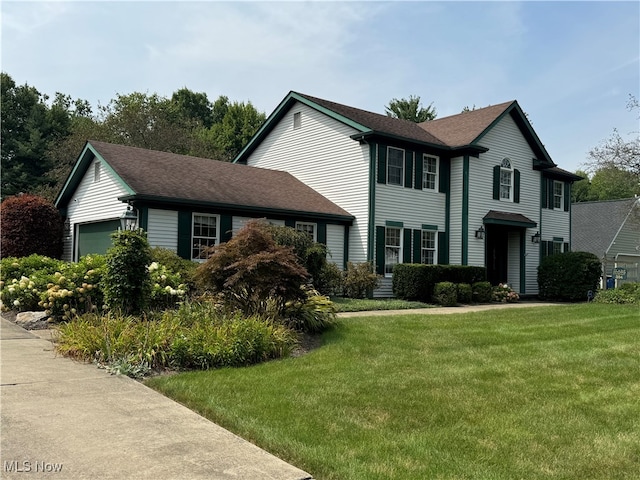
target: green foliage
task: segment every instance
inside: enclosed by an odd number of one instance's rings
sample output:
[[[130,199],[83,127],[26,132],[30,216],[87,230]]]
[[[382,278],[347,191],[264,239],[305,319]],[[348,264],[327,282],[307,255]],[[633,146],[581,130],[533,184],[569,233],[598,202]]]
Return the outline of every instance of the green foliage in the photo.
[[[317,277],[315,277],[313,282],[314,286],[321,294],[333,296],[341,294],[344,287],[343,271],[333,262],[326,262],[322,269],[320,271]]]
[[[331,327],[335,323],[336,317],[336,309],[334,303],[327,297],[314,290],[306,290],[307,297],[305,301],[301,301],[293,302],[287,305],[283,314],[285,325],[297,331],[309,333],[319,333],[324,331]]]
[[[429,308],[430,305],[419,302],[411,302],[394,298],[379,298],[353,299],[342,297],[331,297],[337,312],[361,312],[383,310],[396,310],[419,309]]]
[[[58,271],[51,275],[45,290],[40,293],[39,307],[44,308],[48,315],[55,319],[69,320],[81,314],[100,311],[106,308],[104,304],[104,298],[101,287],[101,282],[105,272],[106,262],[105,257],[100,255],[88,255],[81,258],[79,263],[62,263]]]
[[[461,283],[457,285],[457,303],[467,304],[471,303],[473,299],[472,290],[472,285],[465,283]]]
[[[433,299],[437,304],[448,307],[457,305],[457,288],[455,283],[449,282],[437,282],[434,288]]]
[[[486,280],[486,267],[452,265],[399,264],[398,264],[394,267],[392,283],[393,291],[396,297],[408,300],[416,300],[424,302],[428,302],[432,301],[434,287],[437,282],[446,281],[458,284],[463,283],[472,284]]]
[[[488,303],[492,302],[493,298],[493,288],[489,281],[483,281],[481,282],[477,282],[472,285],[472,297],[474,302],[479,303]]]
[[[381,276],[377,275],[372,262],[367,262],[357,263],[347,262],[347,268],[344,272],[343,279],[343,293],[346,298],[364,298],[370,294],[379,284]]]
[[[46,290],[48,283],[52,281],[53,276],[56,271],[60,270],[65,262],[34,254],[27,257],[18,258],[14,257],[4,257],[0,263],[0,298],[2,302],[2,310],[26,311],[39,310],[40,294]]]
[[[149,319],[123,315],[119,313],[102,315],[86,314],[58,327],[56,349],[64,355],[105,364],[112,373],[121,373],[136,377],[146,374],[150,369],[170,367],[181,369],[194,368],[208,369],[218,367],[247,365],[290,354],[296,344],[296,336],[285,327],[256,316],[246,317],[239,315],[225,316],[211,304],[185,304],[176,311],[167,311],[156,318]]]
[[[196,287],[196,282],[195,277],[197,268],[199,263],[180,257],[178,254],[168,249],[160,247],[152,247],[150,251],[152,261],[164,266],[173,273],[178,275],[182,283],[184,283],[189,291],[194,292]]]
[[[625,283],[618,288],[603,290],[599,290],[596,294],[594,301],[595,303],[618,304],[625,304],[640,305],[640,283]]]
[[[577,182],[572,186],[572,202],[613,200],[618,199],[630,198],[640,194],[640,176],[637,174],[614,165],[605,164],[597,167],[590,177],[585,172],[579,171],[575,173],[585,177],[584,179]]]
[[[102,281],[105,302],[111,310],[119,310],[126,314],[135,314],[143,311],[148,305],[152,287],[150,276],[147,266],[151,264],[151,257],[149,245],[145,233],[141,229],[134,231],[119,231],[112,234],[113,246],[106,253],[106,269]]]
[[[38,196],[25,194],[6,198],[0,205],[0,221],[2,225],[0,232],[0,247],[3,256],[23,257],[35,254],[58,258],[62,255],[63,220],[58,211],[52,203],[42,197]]]
[[[292,248],[277,245],[268,226],[263,222],[255,220],[249,222],[229,241],[213,248],[212,253],[206,261],[197,268],[197,280],[204,289],[210,289],[221,296],[226,306],[237,309],[248,315],[261,313],[265,299],[271,299],[276,302],[278,311],[283,312],[286,302],[306,299],[302,286],[306,283],[308,276],[306,269],[300,265]]]
[[[503,303],[511,303],[519,301],[519,295],[505,283],[505,284],[500,283],[499,285],[493,288],[493,301]]]
[[[435,119],[437,115],[436,109],[431,102],[426,108],[422,107],[420,96],[416,96],[410,95],[408,100],[404,98],[400,99],[393,98],[385,108],[387,116],[406,120],[418,123]]]
[[[155,310],[175,307],[177,303],[185,300],[189,290],[188,284],[182,282],[182,278],[180,273],[175,273],[169,268],[157,262],[153,262],[148,266],[149,278],[151,285],[149,308]]]
[[[539,297],[544,299],[566,301],[577,301],[586,300],[588,291],[596,291],[601,275],[601,263],[596,255],[586,252],[568,252],[545,257],[538,268]]]

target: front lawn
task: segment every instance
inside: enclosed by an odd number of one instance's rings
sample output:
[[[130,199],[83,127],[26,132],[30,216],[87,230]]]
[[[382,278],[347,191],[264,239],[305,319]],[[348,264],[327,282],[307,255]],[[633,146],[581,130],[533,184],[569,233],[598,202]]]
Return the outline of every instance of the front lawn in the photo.
[[[640,478],[640,316],[637,306],[582,304],[443,315],[412,315],[339,319],[337,327],[323,335],[323,346],[301,357],[269,362],[252,367],[193,372],[147,380],[147,384],[313,475],[317,480],[336,479],[619,479]]]

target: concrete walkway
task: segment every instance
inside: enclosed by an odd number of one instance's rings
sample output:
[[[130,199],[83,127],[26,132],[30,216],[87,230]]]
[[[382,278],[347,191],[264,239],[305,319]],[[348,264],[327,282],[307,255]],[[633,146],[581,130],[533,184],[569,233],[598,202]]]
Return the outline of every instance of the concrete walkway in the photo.
[[[67,480],[84,479],[135,479],[292,480],[311,479],[310,475],[290,465],[138,382],[127,377],[113,376],[93,365],[80,363],[55,355],[51,342],[2,318],[0,322],[1,428],[0,479],[27,479],[54,478]]]
[[[514,303],[499,303],[472,305],[464,305],[456,307],[439,307],[416,309],[392,310],[385,310],[361,312],[346,312],[338,313],[338,318],[345,318],[363,316],[386,316],[395,315],[418,314],[428,315],[443,314],[456,314],[501,309],[511,309],[542,306],[553,306],[570,305],[570,303],[553,303],[530,300]]]

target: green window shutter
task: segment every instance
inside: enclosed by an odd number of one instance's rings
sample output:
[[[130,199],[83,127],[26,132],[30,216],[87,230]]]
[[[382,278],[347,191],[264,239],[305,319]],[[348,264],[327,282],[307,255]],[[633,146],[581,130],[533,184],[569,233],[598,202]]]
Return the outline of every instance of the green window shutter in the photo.
[[[514,169],[514,181],[513,183],[514,193],[513,197],[514,203],[520,203],[520,172],[518,169]]]
[[[377,182],[382,184],[386,184],[387,178],[386,146],[382,145],[378,145],[378,163]]]
[[[232,236],[232,215],[221,215],[220,220],[220,243],[226,242],[230,240]]]
[[[178,243],[177,254],[181,257],[187,259],[191,259],[191,245],[192,223],[192,215],[190,211],[178,211]]]
[[[501,169],[500,165],[497,165],[493,167],[493,199],[495,200],[499,200],[500,198],[500,169]]]
[[[438,232],[438,239],[437,250],[438,264],[449,264],[449,241],[448,232]]]
[[[421,263],[421,249],[422,235],[422,231],[418,229],[413,229],[413,263]]]
[[[290,219],[286,219],[285,222],[285,226],[290,227],[295,229],[295,224],[296,224],[295,220]]]
[[[569,244],[568,242],[564,242],[563,245],[563,252],[567,252],[571,251],[569,249]]]
[[[547,184],[547,179],[543,177],[541,177],[541,208],[547,208],[548,206]]]
[[[441,158],[438,163],[439,175],[439,193],[449,193],[450,185],[450,160]],[[422,174],[419,176],[422,177]]]
[[[422,190],[423,163],[422,154],[416,151],[415,164],[415,175],[414,188],[418,190]]]
[[[413,173],[414,157],[414,152],[410,151],[405,151],[405,167],[404,174],[405,172],[404,186],[407,188],[412,188]]]
[[[547,256],[548,252],[547,241],[541,241],[540,244],[540,260],[541,260]]]
[[[376,238],[375,242],[376,246],[376,273],[384,276],[385,264],[385,227],[381,226],[376,226]]]
[[[564,211],[568,212],[570,208],[571,189],[571,185],[570,182],[565,182],[564,185]]]
[[[317,233],[316,237],[318,243],[321,243],[326,245],[327,241],[327,224],[324,222],[318,222],[317,225]]]
[[[411,243],[412,239],[412,229],[403,229],[403,263],[411,263],[412,257]]]
[[[554,181],[551,179],[547,179],[548,185],[547,187],[548,199],[547,201],[549,210],[550,209],[554,209]]]

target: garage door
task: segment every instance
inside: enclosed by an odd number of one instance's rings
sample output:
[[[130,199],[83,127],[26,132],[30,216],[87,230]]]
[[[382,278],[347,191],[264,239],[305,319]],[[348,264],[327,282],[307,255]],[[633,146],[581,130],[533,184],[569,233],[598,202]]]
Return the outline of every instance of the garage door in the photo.
[[[120,220],[111,220],[111,221],[83,224],[79,225],[78,234],[78,258],[88,254],[104,254],[112,245],[112,240],[110,235],[120,227]]]

